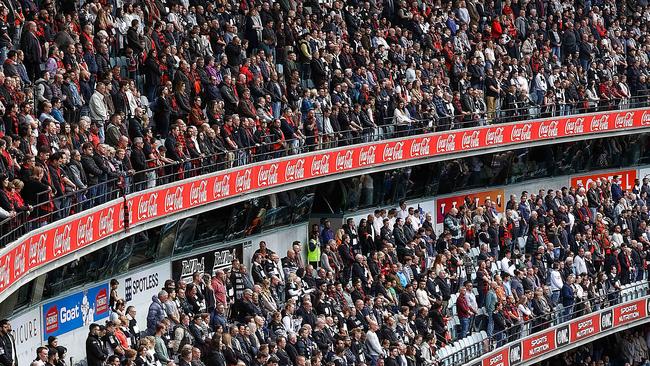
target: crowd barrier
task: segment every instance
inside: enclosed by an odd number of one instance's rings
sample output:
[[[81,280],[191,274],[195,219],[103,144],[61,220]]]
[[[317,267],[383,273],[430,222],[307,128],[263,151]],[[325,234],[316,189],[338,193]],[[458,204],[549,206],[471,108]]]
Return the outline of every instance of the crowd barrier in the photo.
[[[334,149],[267,161],[192,178],[121,197],[99,206],[34,230],[15,241],[0,251],[0,302],[13,292],[9,290],[27,280],[26,275],[62,258],[125,230],[196,207],[214,203],[230,198],[311,179],[423,159],[448,156],[467,151],[508,147],[532,142],[595,136],[599,134],[616,132],[633,133],[650,125],[650,107],[624,111],[613,111],[478,127],[474,128],[440,132]]]
[[[538,362],[555,354],[559,351],[566,351],[575,347],[580,343],[594,340],[626,327],[642,324],[650,320],[650,298],[648,298],[648,282],[644,281],[626,286],[621,289],[619,296],[619,304],[594,312],[585,315],[509,343],[492,351],[487,351],[491,343],[484,331],[458,341],[437,351],[441,366],[463,365],[474,366],[513,366]]]

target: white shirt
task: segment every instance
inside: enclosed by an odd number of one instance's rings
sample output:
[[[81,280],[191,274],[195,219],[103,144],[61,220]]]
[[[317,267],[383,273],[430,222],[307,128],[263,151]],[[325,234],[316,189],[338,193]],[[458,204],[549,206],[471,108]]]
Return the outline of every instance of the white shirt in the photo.
[[[470,308],[475,312],[479,311],[478,310],[478,307],[476,297],[473,292],[469,291],[467,291],[465,295],[466,299],[467,302]]]
[[[377,236],[381,231],[382,226],[383,228],[383,221],[384,217],[380,216],[375,216],[373,223],[374,230]]]
[[[405,220],[408,215],[408,210],[406,209],[401,209],[401,208],[397,210],[396,216],[398,219],[400,218]]]
[[[551,276],[550,280],[551,284],[551,290],[554,291],[559,291],[562,289],[563,285],[563,281],[559,271],[555,270],[551,270]]]
[[[506,257],[503,258],[503,259],[499,261],[499,271],[508,273],[512,276],[515,274],[510,272],[512,272],[511,267],[509,263],[510,260]]]
[[[588,272],[587,269],[586,264],[583,258],[578,255],[577,254],[574,258],[573,269],[574,267],[574,273],[576,276]]]
[[[620,246],[623,242],[623,237],[621,233],[616,233],[616,232],[612,234],[612,242],[616,244],[616,246]]]
[[[416,232],[418,231],[421,225],[420,224],[420,219],[413,215],[409,215],[408,217],[410,218],[411,222],[411,226],[414,230]]]
[[[422,289],[418,288],[415,293],[417,300],[421,307],[422,306],[429,308],[431,305],[426,289]]]

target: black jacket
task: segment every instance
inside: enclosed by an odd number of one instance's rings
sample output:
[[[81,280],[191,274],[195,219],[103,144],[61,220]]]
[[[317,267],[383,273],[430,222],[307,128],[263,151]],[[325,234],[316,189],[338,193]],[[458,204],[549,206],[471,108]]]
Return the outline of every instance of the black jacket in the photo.
[[[86,352],[87,362],[88,366],[102,366],[108,355],[106,350],[103,345],[103,342],[97,336],[89,335],[86,341]]]
[[[130,26],[127,32],[127,44],[129,48],[133,49],[136,54],[140,54],[143,50],[143,48],[140,43],[140,37],[137,32],[137,29]]]
[[[24,57],[25,63],[40,63],[43,56],[42,49],[39,41],[36,35],[28,31],[21,37],[21,41],[20,48],[24,53],[25,59]]]
[[[86,174],[88,185],[90,186],[98,184],[100,177],[103,173],[102,169],[99,168],[95,162],[93,156],[83,154],[81,157],[82,166]]]
[[[13,362],[14,366],[18,366],[18,363],[14,337],[10,333],[5,335],[0,335],[0,350],[2,350],[2,354],[0,356],[0,365],[5,366],[11,366]]]

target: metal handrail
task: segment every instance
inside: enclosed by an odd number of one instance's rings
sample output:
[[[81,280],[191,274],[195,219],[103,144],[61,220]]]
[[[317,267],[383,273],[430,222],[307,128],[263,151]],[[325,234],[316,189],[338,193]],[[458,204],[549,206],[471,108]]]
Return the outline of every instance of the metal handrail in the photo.
[[[346,130],[337,132],[340,137],[335,140],[322,142],[332,136],[320,133],[314,138],[320,142],[300,145],[300,139],[298,148],[290,147],[297,139],[285,140],[285,147],[278,151],[261,153],[254,151],[263,146],[247,147],[195,158],[187,157],[181,161],[150,168],[87,188],[66,194],[65,198],[72,198],[81,194],[95,190],[101,186],[114,186],[118,188],[109,191],[111,199],[123,197],[128,193],[144,189],[146,185],[134,182],[134,175],[145,175],[146,173],[171,171],[171,173],[156,174],[154,186],[201,175],[233,167],[241,167],[253,162],[258,162],[280,157],[299,154],[309,151],[319,151],[339,147],[447,130],[475,127],[482,123],[478,120],[466,121],[453,121],[442,126],[435,125],[436,117],[427,119],[415,119],[406,124],[397,124],[386,121],[375,128],[366,128],[361,131]],[[37,216],[23,213],[0,221],[0,227],[4,234],[0,236],[0,249],[32,229],[46,222],[53,222],[68,215],[60,215],[70,209],[67,207],[41,216]],[[529,105],[511,110],[497,110],[491,124],[510,123],[534,118],[545,117],[541,111],[537,114],[531,114],[531,110],[540,106]],[[650,95],[631,98],[624,104],[613,103],[615,107],[635,108],[650,105]],[[574,107],[580,112],[600,112],[604,109],[588,110],[581,110],[578,103],[555,105],[556,111],[560,111],[562,106]],[[77,205],[78,208],[89,207],[88,203],[98,202],[95,197],[83,199],[81,205]],[[40,210],[51,202],[46,202],[33,208],[32,212]],[[130,185],[125,185],[124,178],[130,178]],[[458,119],[463,117],[458,115],[444,118]],[[267,147],[273,146],[272,141]]]
[[[616,297],[616,302],[598,310],[606,309],[623,302],[640,298],[647,295],[650,291],[648,279],[639,283],[635,282],[624,288],[619,289],[609,294],[604,295],[600,295],[577,302],[573,306],[573,311],[566,315],[563,314],[563,308],[558,309],[559,304],[549,313],[541,316],[537,316],[516,325],[519,329],[521,337],[521,331],[527,327],[530,330],[537,328],[542,332],[555,325],[561,325],[586,314],[583,309],[575,311],[577,305],[586,303],[595,304],[599,304],[604,300],[610,301],[609,296],[614,293]],[[494,333],[492,336],[487,338],[482,345],[484,354],[495,350],[514,341],[533,335],[538,332],[530,332],[522,337],[508,339],[509,334],[514,326],[509,329]],[[476,358],[467,353],[465,349],[461,349],[438,360],[440,365],[464,364]],[[626,299],[622,298],[622,292],[632,290],[641,296]],[[555,321],[565,316],[570,317],[566,322],[562,321]],[[501,344],[496,343],[502,336],[507,340]],[[463,340],[461,339],[455,339],[451,344]],[[471,339],[471,335],[467,335],[464,339]],[[645,290],[645,292],[637,290],[639,289]],[[550,320],[545,320],[548,316]]]

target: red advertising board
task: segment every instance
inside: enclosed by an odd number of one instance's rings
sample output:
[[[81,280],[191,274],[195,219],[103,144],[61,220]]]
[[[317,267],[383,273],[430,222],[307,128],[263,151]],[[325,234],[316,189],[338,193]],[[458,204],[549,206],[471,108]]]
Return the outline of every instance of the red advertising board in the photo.
[[[614,316],[613,323],[614,327],[615,327],[641,319],[647,316],[646,299],[636,300],[636,301],[618,306],[614,310]]]
[[[487,357],[482,360],[482,366],[509,366],[509,355],[508,348],[505,348],[491,354]]]
[[[555,349],[555,330],[550,330],[539,334],[537,334],[522,341],[522,361],[527,361],[531,359],[535,358],[543,354],[551,351]]]
[[[588,189],[590,184],[600,179],[606,179],[612,181],[615,177],[619,177],[621,180],[621,186],[623,190],[631,190],[634,186],[635,179],[637,178],[637,170],[623,170],[619,171],[597,174],[571,177],[571,186],[575,187],[582,186]]]
[[[47,229],[30,235],[11,246],[9,250],[0,257],[0,292],[5,290],[26,273],[71,253],[122,230],[124,226],[123,207],[123,201],[119,199],[119,202],[89,211],[75,220],[51,226]]]
[[[492,189],[494,190],[489,190],[472,193],[436,199],[436,211],[437,223],[439,224],[443,223],[445,215],[448,213],[451,208],[457,208],[463,206],[465,203],[465,198],[469,197],[472,202],[477,206],[483,205],[487,199],[489,199],[496,204],[496,208],[499,213],[503,213],[504,211],[505,194],[504,189]]]
[[[650,109],[594,114],[492,126],[479,127],[471,130],[448,131],[390,141],[385,141],[347,148],[341,148],[277,160],[183,181],[148,192],[132,194],[126,199],[130,227],[194,207],[215,202],[232,196],[313,178],[395,162],[446,155],[459,152],[571,136],[578,136],[609,131],[639,128],[650,125]],[[122,216],[123,200],[118,198],[110,205],[88,211],[71,221],[51,224],[39,233],[30,233],[2,250],[0,257],[0,294],[28,272],[124,229],[124,221]],[[445,211],[451,206],[451,202],[445,204]],[[633,181],[628,174],[627,182]]]
[[[620,304],[612,308],[605,309],[574,320],[567,324],[563,324],[530,336],[519,342],[515,342],[500,348],[481,359],[481,364],[485,366],[492,365],[506,365],[510,362],[514,364],[529,361],[557,349],[561,349],[584,339],[595,336],[602,332],[614,329],[618,326],[636,322],[647,318],[650,305],[650,299],[643,298]],[[569,331],[569,337],[564,336],[567,327]],[[520,345],[522,350],[520,359],[519,354]],[[613,322],[610,320],[613,313]]]
[[[569,324],[570,332],[570,341],[575,342],[595,335],[600,332],[600,314],[597,313],[573,322]]]

